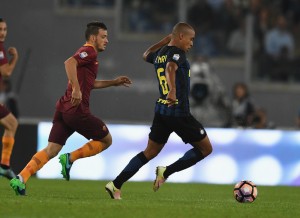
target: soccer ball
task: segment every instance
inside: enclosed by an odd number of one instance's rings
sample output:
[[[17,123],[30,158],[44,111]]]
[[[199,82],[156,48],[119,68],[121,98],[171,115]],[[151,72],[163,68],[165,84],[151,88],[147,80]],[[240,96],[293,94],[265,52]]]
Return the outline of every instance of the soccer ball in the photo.
[[[244,180],[239,182],[235,185],[233,193],[234,193],[234,197],[238,202],[243,203],[251,203],[256,199],[258,192],[256,185],[251,181]]]

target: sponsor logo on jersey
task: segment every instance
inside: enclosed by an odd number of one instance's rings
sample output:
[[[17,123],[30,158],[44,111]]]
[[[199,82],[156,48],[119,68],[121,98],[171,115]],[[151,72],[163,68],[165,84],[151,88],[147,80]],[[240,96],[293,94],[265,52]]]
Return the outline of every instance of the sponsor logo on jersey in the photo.
[[[162,63],[166,62],[167,58],[167,55],[162,55],[164,56],[157,56],[155,62],[156,63]]]
[[[2,51],[0,51],[0,59],[4,59],[4,52]]]
[[[88,56],[89,55],[85,52],[81,52],[79,55],[82,59]]]
[[[178,54],[174,54],[172,58],[174,59],[172,60],[178,61],[180,57],[180,55]]]
[[[165,105],[168,104],[168,100],[160,98],[157,100],[158,103],[165,104]],[[178,104],[178,100],[177,98],[175,104]]]

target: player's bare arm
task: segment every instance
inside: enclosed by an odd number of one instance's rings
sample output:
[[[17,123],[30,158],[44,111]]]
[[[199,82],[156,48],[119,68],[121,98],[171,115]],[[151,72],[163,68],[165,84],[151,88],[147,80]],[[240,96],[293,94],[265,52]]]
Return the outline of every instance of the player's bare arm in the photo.
[[[132,83],[132,81],[126,76],[120,76],[112,80],[95,80],[94,87],[94,89],[99,89],[108,87],[113,86],[122,86],[129,87]]]
[[[146,62],[146,59],[149,53],[155,52],[162,47],[168,44],[171,40],[171,34],[169,34],[157,43],[151,46],[145,51],[143,55],[143,58]]]
[[[71,57],[65,61],[65,67],[67,76],[72,86],[72,94],[71,103],[74,107],[75,106],[79,105],[82,99],[82,95],[79,84],[77,76],[77,66],[78,64],[75,58]]]
[[[167,95],[168,105],[169,106],[171,106],[175,104],[176,102],[176,84],[175,79],[176,75],[176,71],[178,68],[177,64],[173,62],[168,62],[166,66],[166,77],[169,89],[169,91]]]
[[[16,65],[18,58],[18,53],[16,48],[14,47],[9,47],[8,50],[7,49],[9,55],[11,55],[11,57],[8,63],[5,64],[0,66],[0,71],[1,75],[5,77],[9,77],[12,73]]]

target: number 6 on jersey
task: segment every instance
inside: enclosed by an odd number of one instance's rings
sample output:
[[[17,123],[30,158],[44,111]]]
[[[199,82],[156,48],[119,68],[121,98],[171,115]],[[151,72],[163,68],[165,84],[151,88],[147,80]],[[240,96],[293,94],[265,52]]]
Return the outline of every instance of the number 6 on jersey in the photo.
[[[162,72],[164,72],[164,68],[158,68],[157,70],[157,74],[159,81],[159,83],[161,87],[162,91],[164,95],[168,94],[169,90],[167,82],[165,75],[161,75]]]

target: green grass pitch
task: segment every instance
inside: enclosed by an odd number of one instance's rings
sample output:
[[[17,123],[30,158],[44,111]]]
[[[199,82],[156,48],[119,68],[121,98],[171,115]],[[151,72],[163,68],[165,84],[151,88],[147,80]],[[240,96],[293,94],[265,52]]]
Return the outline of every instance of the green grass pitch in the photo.
[[[122,200],[112,200],[105,191],[104,187],[107,181],[92,181],[72,180],[68,182],[63,180],[49,180],[32,178],[28,181],[27,188],[27,196],[23,197],[17,196],[9,186],[9,181],[4,178],[0,178],[0,218],[15,218],[19,217],[24,218],[69,218],[83,218],[109,217],[118,218],[139,218],[156,217],[169,218],[216,217],[227,218],[240,217],[251,217],[255,218],[274,217],[282,218],[285,217],[300,217],[300,187],[270,186],[258,186],[258,198],[252,203],[243,204],[236,201],[233,197],[233,185],[217,185],[193,183],[165,183],[158,192],[152,192],[152,182],[128,182],[123,185],[122,192]]]

